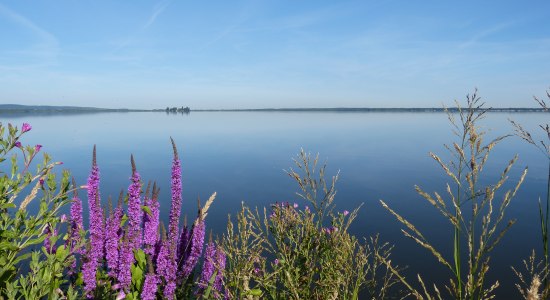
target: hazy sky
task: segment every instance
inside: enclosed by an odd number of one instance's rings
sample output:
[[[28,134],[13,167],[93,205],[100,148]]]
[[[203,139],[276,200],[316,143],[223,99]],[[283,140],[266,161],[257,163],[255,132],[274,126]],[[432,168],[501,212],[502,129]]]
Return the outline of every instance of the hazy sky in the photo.
[[[550,85],[550,1],[296,1],[50,1],[0,1],[0,103],[6,103],[145,108],[162,108],[168,106],[189,106],[193,108],[350,107],[439,107],[443,103],[450,104],[478,87],[483,100],[493,107],[533,106],[532,95],[543,95]]]

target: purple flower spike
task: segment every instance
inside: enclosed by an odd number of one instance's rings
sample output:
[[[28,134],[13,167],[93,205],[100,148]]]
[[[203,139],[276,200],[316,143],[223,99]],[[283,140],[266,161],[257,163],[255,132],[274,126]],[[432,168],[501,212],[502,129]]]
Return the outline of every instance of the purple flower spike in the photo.
[[[218,271],[215,279],[213,287],[214,289],[216,298],[221,299],[222,287],[223,278],[224,276],[223,271],[225,270],[226,260],[226,256],[220,246],[216,250],[216,266]]]
[[[208,286],[213,275],[215,271],[217,272],[214,281],[212,288],[213,294],[215,299],[221,299],[222,291],[223,271],[225,268],[226,257],[225,254],[221,248],[217,248],[213,242],[209,242],[207,246],[205,251],[203,268],[200,279],[198,285],[197,295],[201,294]]]
[[[121,237],[121,229],[120,225],[123,213],[120,203],[117,208],[110,214],[106,222],[105,245],[106,257],[107,265],[109,268],[109,276],[115,277],[118,272],[119,262],[119,241]]]
[[[88,254],[87,270],[88,274],[84,276],[85,290],[88,294],[94,290],[96,286],[96,270],[104,255],[104,242],[103,211],[100,204],[100,197],[99,186],[100,178],[99,169],[96,163],[96,149],[94,145],[93,155],[92,170],[88,180],[88,197],[90,221],[90,240],[91,248]]]
[[[88,298],[92,298],[92,293],[96,287],[96,276],[97,262],[93,261],[93,257],[91,249],[87,254],[86,258],[83,264],[82,269],[84,285],[84,290]]]
[[[181,173],[181,164],[178,155],[177,149],[174,141],[171,139],[174,155],[171,171],[171,206],[169,218],[168,237],[167,244],[168,250],[167,261],[168,263],[165,272],[166,285],[164,291],[164,296],[169,299],[173,299],[176,285],[176,277],[178,266],[176,259],[176,255],[178,250],[178,242],[179,222],[181,211],[182,196],[181,195],[182,188]]]
[[[166,283],[163,294],[166,299],[174,299],[176,283],[175,284],[176,276],[175,270],[177,267],[172,262],[169,257],[169,250],[171,242],[165,239],[163,239],[161,243],[161,247],[157,259],[157,274],[163,277]]]
[[[23,132],[21,133],[24,133],[30,131],[32,129],[31,125],[27,123],[23,123],[21,131]]]
[[[169,258],[171,261],[171,263],[175,263],[179,228],[179,221],[181,212],[182,196],[181,165],[176,147],[174,142],[172,138],[171,140],[173,148],[174,154],[173,162],[171,172],[171,206],[169,218],[168,239],[170,242],[170,247]]]
[[[46,235],[46,237],[43,244],[46,250],[46,252],[51,254],[52,253],[51,248],[51,241],[50,239],[52,235],[52,232],[50,228],[50,225],[48,224],[45,229],[44,232]]]
[[[203,246],[205,234],[205,225],[204,220],[200,220],[200,216],[195,223],[192,230],[191,248],[189,256],[185,262],[183,268],[183,278],[187,278],[191,274],[202,253]]]
[[[141,299],[144,300],[152,300],[156,299],[156,294],[160,281],[157,275],[150,273],[146,275],[141,295]]]
[[[178,243],[178,251],[177,255],[178,263],[178,278],[182,278],[183,267],[184,263],[187,259],[189,256],[191,248],[190,246],[191,238],[191,231],[187,229],[187,228],[186,224],[182,229]]]
[[[209,242],[206,248],[204,256],[204,261],[201,276],[198,285],[197,295],[202,293],[208,286],[211,278],[214,273],[215,267],[215,260],[216,248],[213,242]]]
[[[141,228],[143,216],[143,212],[141,206],[141,196],[140,198],[141,188],[140,175],[136,170],[135,163],[132,155],[131,158],[132,170],[131,183],[128,189],[128,212],[131,244],[134,249],[140,248],[142,243],[142,235]]]
[[[118,276],[117,278],[121,285],[122,290],[128,291],[131,283],[131,267],[133,263],[134,259],[134,255],[133,250],[131,246],[131,242],[129,239],[129,233],[127,232],[124,237],[122,242],[119,260],[118,272]]]
[[[155,250],[155,246],[159,239],[159,235],[158,231],[159,227],[159,209],[158,194],[158,190],[155,183],[153,187],[152,197],[150,198],[146,196],[144,203],[150,209],[150,213],[144,214],[144,252],[150,255],[154,255]]]
[[[74,190],[72,202],[70,210],[70,234],[71,250],[74,250],[74,245],[77,245],[80,241],[80,231],[83,230],[82,204],[82,203],[78,195],[78,193],[76,188],[76,184],[73,177],[73,186]],[[79,249],[75,252],[78,253],[83,254],[83,250]]]
[[[176,285],[175,281],[171,281],[167,283],[164,289],[164,297],[169,300],[174,299],[175,299],[175,295]]]

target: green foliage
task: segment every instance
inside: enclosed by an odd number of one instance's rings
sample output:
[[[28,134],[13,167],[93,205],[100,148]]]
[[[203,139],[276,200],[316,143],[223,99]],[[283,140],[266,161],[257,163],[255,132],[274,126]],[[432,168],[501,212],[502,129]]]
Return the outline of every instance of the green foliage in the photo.
[[[19,151],[23,158],[22,162],[18,160],[17,154],[12,154],[10,160],[11,164],[10,173],[0,172],[0,298],[13,299],[37,299],[41,298],[56,299],[64,295],[60,288],[68,282],[64,275],[66,270],[74,261],[74,257],[67,248],[59,243],[61,236],[56,234],[62,220],[59,213],[61,207],[68,203],[69,173],[64,171],[59,182],[53,168],[61,163],[51,162],[49,155],[44,154],[43,163],[37,164],[35,173],[31,171],[31,164],[40,150],[41,145],[33,146],[21,146],[20,139],[23,133],[8,123],[8,133],[0,122],[0,162],[4,165],[10,152]],[[35,213],[28,212],[27,208],[32,201],[38,201]],[[42,244],[49,245],[47,249]],[[22,166],[22,172],[18,169]],[[2,170],[8,169],[3,166]]]
[[[310,205],[312,209],[307,206],[302,210],[295,204],[283,203],[272,205],[270,216],[264,207],[263,215],[244,206],[237,217],[237,231],[235,231],[233,222],[229,221],[227,234],[223,238],[222,245],[227,253],[226,286],[234,299],[358,299],[361,290],[371,298],[383,299],[391,286],[395,283],[393,275],[382,263],[381,257],[388,259],[391,248],[388,244],[380,245],[376,236],[362,243],[348,232],[349,227],[357,215],[358,209],[350,213],[335,213],[333,201],[336,194],[335,185],[338,176],[333,177],[329,185],[324,178],[325,165],[316,172],[317,160],[302,151],[296,161],[296,165],[304,175],[303,177],[293,170],[287,173],[298,182],[301,191],[298,195]]]

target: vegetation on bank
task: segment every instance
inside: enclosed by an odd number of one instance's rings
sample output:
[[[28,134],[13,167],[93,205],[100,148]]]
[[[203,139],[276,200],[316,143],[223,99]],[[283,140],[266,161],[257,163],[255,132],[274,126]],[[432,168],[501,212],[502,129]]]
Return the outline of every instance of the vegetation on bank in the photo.
[[[478,123],[488,111],[475,93],[467,97],[465,106],[447,112],[457,139],[447,146],[453,160],[445,162],[437,154],[430,154],[449,179],[445,195],[431,194],[417,186],[417,190],[452,226],[451,242],[453,246],[451,253],[436,248],[405,216],[382,201],[382,205],[403,225],[403,233],[428,251],[448,270],[449,278],[445,287],[424,281],[421,273],[415,278],[407,278],[391,258],[392,245],[382,242],[378,236],[356,237],[347,232],[361,207],[351,211],[338,211],[335,206],[337,175],[326,178],[324,165],[318,164],[318,158],[302,151],[294,161],[296,166],[286,172],[297,184],[300,203],[274,203],[270,207],[252,208],[243,204],[239,213],[229,218],[226,232],[215,238],[206,236],[208,208],[214,203],[215,193],[203,204],[199,203],[196,215],[190,224],[181,221],[181,164],[176,145],[172,140],[174,154],[171,169],[171,207],[166,228],[160,218],[159,190],[154,183],[143,184],[136,162],[131,157],[129,167],[130,180],[126,193],[121,193],[116,204],[104,200],[100,191],[100,169],[93,151],[90,175],[86,184],[81,186],[71,181],[68,171],[55,172],[61,163],[53,161],[44,153],[42,162],[37,163],[42,145],[23,145],[23,135],[33,128],[25,122],[20,127],[0,125],[0,299],[308,299],[388,299],[399,298],[422,299],[493,299],[500,282],[488,282],[487,275],[491,270],[491,253],[515,221],[506,218],[506,210],[525,178],[526,170],[510,190],[500,193],[516,160],[512,158],[496,182],[485,186],[483,169],[493,151],[505,136],[486,142]],[[550,295],[548,222],[550,214],[550,129],[548,124],[540,124],[546,137],[541,142],[519,124],[512,122],[518,136],[542,151],[549,163],[548,192],[537,213],[541,226],[541,245],[528,246],[543,249],[541,259],[533,255],[524,261],[525,268],[515,268],[519,295],[526,299],[547,299]],[[537,98],[542,110],[548,111],[547,103]],[[87,201],[89,210],[83,213],[82,200]],[[84,219],[90,220],[88,228],[84,226]]]

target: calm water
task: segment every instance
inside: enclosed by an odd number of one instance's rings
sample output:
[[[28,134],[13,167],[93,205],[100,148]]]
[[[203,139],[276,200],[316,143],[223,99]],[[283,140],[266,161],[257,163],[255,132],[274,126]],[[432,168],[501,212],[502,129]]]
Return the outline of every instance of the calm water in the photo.
[[[196,216],[196,198],[206,199],[214,190],[219,194],[207,218],[207,225],[216,235],[224,232],[228,214],[237,212],[242,201],[251,206],[266,206],[276,201],[302,202],[294,195],[298,188],[283,170],[293,166],[291,159],[302,149],[320,154],[321,160],[327,162],[329,175],[340,172],[336,202],[337,210],[351,210],[364,203],[358,218],[351,229],[355,235],[366,236],[380,233],[382,240],[396,244],[393,261],[408,268],[407,275],[422,273],[425,279],[439,283],[446,272],[426,251],[402,236],[399,224],[378,204],[381,198],[416,225],[450,260],[453,233],[447,222],[413,190],[416,183],[427,191],[444,191],[447,178],[427,153],[432,151],[446,157],[443,144],[455,141],[445,113],[318,113],[242,112],[193,112],[189,115],[157,113],[110,113],[75,115],[39,116],[31,115],[23,117],[0,116],[0,122],[20,125],[24,122],[30,122],[34,129],[26,135],[23,143],[43,145],[45,150],[71,170],[79,184],[85,183],[89,170],[93,145],[97,145],[98,161],[101,171],[103,196],[112,195],[116,198],[121,188],[127,190],[131,170],[129,158],[132,153],[143,180],[156,180],[160,186],[162,217],[167,220],[169,208],[169,179],[172,154],[169,137],[173,137],[178,145],[183,166],[184,215]],[[519,220],[492,255],[490,277],[501,281],[500,296],[516,292],[512,284],[516,279],[509,266],[520,266],[522,259],[527,258],[533,248],[540,252],[537,198],[545,193],[547,164],[544,156],[515,137],[510,137],[495,148],[486,170],[487,182],[495,182],[508,161],[517,153],[520,157],[510,176],[509,189],[525,166],[529,166],[528,176],[521,190],[510,206],[508,216]],[[516,120],[534,132],[539,132],[536,125],[548,122],[548,115],[539,113],[523,114],[491,113],[482,123],[492,137],[513,132],[507,118]]]

